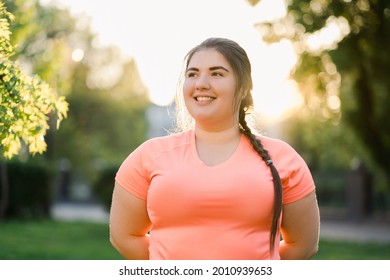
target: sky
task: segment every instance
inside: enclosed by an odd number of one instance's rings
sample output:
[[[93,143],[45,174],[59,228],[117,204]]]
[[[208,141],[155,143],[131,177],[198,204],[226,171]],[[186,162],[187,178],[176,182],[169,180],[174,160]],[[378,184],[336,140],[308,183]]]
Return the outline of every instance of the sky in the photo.
[[[253,7],[245,0],[137,0],[40,0],[48,3],[52,2],[69,8],[76,17],[90,16],[92,30],[97,33],[102,44],[113,44],[118,45],[125,55],[135,59],[142,79],[148,90],[151,101],[158,105],[166,105],[172,101],[177,89],[177,84],[183,65],[183,58],[190,49],[208,37],[225,37],[237,41],[247,52],[252,63],[254,88],[253,93],[255,104],[255,110],[270,118],[280,118],[286,110],[298,105],[301,101],[292,81],[287,79],[289,71],[296,61],[292,47],[287,41],[268,47],[262,40],[259,31],[255,29],[254,24],[261,21],[283,16],[285,12],[284,0],[261,0],[259,4]]]

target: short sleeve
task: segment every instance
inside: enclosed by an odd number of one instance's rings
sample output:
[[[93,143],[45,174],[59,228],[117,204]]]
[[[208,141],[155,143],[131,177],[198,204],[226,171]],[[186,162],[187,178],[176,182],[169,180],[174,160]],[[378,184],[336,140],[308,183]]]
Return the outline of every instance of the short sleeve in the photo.
[[[310,171],[304,159],[287,143],[283,141],[264,137],[262,137],[262,140],[269,151],[283,184],[283,204],[291,203],[304,197],[315,190],[315,184]]]
[[[143,151],[145,149],[144,145],[141,145],[128,156],[121,165],[116,175],[115,180],[122,187],[132,194],[142,199],[146,200],[148,190],[150,182],[147,160],[147,158]]]
[[[306,163],[302,157],[294,150],[290,146],[289,156],[285,156],[290,161],[286,164],[285,168],[287,168],[287,173],[283,182],[283,203],[286,204],[293,202],[302,198],[310,193],[315,190],[315,185],[310,171]]]

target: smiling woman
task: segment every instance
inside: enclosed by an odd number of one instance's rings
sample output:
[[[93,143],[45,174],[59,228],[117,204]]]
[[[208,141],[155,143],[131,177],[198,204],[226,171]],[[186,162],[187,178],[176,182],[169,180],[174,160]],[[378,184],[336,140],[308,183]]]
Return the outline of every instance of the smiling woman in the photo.
[[[245,50],[233,40],[222,38],[209,38],[189,51],[185,58],[185,74],[181,96],[193,121],[192,127],[179,133],[148,140],[131,153],[122,164],[117,173],[110,215],[111,244],[125,257],[131,259],[305,259],[316,253],[319,235],[319,216],[314,183],[309,170],[302,158],[285,142],[253,134],[245,118],[253,104],[252,89],[251,64]]]

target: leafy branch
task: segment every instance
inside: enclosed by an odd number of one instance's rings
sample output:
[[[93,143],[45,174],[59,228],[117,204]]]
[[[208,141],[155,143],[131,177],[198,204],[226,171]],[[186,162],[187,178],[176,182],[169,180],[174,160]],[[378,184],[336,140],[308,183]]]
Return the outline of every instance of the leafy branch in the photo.
[[[61,121],[67,116],[68,104],[63,96],[59,96],[51,89],[47,83],[42,80],[37,76],[31,76],[21,69],[18,63],[10,59],[13,49],[10,40],[9,22],[13,20],[13,16],[5,9],[3,3],[0,3],[0,139],[1,147],[0,152],[4,157],[9,159],[18,154],[23,142],[27,145],[28,149],[31,154],[42,153],[46,150],[46,144],[44,136],[49,128],[49,117],[54,117],[57,121],[57,130]]]

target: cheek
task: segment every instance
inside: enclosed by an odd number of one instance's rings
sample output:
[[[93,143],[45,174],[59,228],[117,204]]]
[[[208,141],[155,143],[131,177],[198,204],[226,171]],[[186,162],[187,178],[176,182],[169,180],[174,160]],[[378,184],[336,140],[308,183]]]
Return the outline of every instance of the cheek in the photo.
[[[222,89],[227,100],[230,100],[232,103],[233,104],[235,99],[236,94],[235,90],[234,85],[230,86],[227,86]]]
[[[192,94],[193,88],[194,88],[193,83],[189,82],[190,81],[185,81],[183,84],[183,93],[184,97],[189,96]]]

